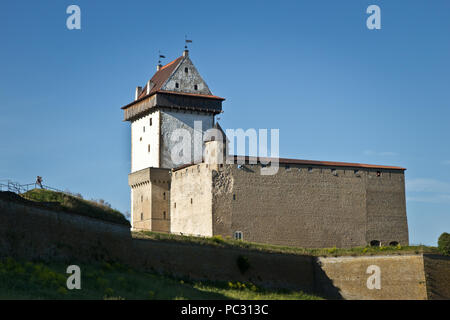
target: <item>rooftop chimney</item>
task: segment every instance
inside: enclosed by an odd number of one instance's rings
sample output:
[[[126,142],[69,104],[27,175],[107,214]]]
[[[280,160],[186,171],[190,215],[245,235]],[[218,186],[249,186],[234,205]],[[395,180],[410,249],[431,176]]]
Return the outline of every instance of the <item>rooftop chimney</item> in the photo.
[[[162,67],[161,63],[160,65],[159,63],[157,66],[157,71],[159,71]]]
[[[185,49],[183,52],[183,57],[187,57],[189,54],[189,50]]]
[[[135,96],[135,100],[137,100],[139,96],[142,91],[142,87],[138,86],[137,88],[136,86]]]
[[[147,91],[146,93],[147,95],[150,94],[151,86],[151,82],[150,79],[147,83],[146,87]]]

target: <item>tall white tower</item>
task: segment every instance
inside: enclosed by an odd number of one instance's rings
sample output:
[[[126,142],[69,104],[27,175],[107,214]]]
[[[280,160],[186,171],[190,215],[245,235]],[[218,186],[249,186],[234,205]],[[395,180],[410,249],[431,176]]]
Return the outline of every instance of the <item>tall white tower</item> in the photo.
[[[137,87],[134,101],[123,107],[124,113],[124,121],[131,121],[131,172],[129,176],[129,184],[131,188],[131,219],[132,229],[169,232],[170,228],[170,170],[175,167],[202,159],[194,159],[194,152],[191,152],[191,158],[183,163],[175,163],[172,158],[172,150],[177,141],[173,141],[172,133],[177,129],[186,129],[192,137],[191,146],[193,151],[194,125],[194,121],[201,121],[202,132],[214,127],[214,116],[222,111],[222,102],[224,98],[214,96],[190,59],[188,50],[185,50],[182,56],[163,66],[157,65],[157,71],[144,87]]]

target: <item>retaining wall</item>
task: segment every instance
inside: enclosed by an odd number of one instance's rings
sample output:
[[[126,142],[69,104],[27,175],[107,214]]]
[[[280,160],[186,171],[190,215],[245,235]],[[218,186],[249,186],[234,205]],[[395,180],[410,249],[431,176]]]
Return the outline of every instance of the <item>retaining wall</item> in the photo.
[[[426,255],[399,255],[385,256],[321,258],[291,254],[272,253],[255,250],[235,248],[222,248],[215,246],[169,241],[161,241],[132,238],[128,227],[82,216],[67,213],[46,210],[8,201],[0,200],[0,257],[11,256],[21,259],[33,260],[62,261],[72,264],[89,261],[117,261],[142,270],[154,271],[194,280],[229,281],[250,281],[263,287],[282,288],[318,293],[330,299],[450,299],[450,257]],[[374,264],[381,268],[381,289],[367,289],[367,267]],[[247,257],[250,268],[243,274],[238,266],[237,261],[239,256]]]

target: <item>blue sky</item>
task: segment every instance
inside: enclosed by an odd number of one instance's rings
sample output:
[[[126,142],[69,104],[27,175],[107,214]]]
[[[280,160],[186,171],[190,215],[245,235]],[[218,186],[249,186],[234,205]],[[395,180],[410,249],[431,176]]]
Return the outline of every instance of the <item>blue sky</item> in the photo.
[[[130,139],[129,124],[123,122],[120,107],[132,101],[136,86],[145,84],[155,71],[159,50],[167,56],[166,63],[182,54],[185,33],[194,41],[190,49],[191,58],[215,95],[227,97],[221,121],[224,128],[280,128],[280,157],[406,166],[407,209],[411,243],[436,244],[437,237],[444,231],[450,232],[450,78],[450,2],[446,0],[422,1],[202,1],[60,1],[2,1],[0,8],[0,153],[0,179],[10,179],[24,183],[34,182],[36,175],[42,175],[47,185],[82,193],[86,198],[104,199],[123,212],[129,210],[129,190],[126,179],[130,168]],[[381,30],[367,30],[365,9],[373,3],[381,7]],[[81,7],[81,30],[68,30],[66,9],[72,3]]]

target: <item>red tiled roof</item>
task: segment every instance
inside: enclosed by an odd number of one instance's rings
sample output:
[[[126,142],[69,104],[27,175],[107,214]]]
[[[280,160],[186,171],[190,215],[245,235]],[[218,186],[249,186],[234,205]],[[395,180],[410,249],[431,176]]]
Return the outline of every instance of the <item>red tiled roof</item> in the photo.
[[[156,92],[160,90],[162,86],[165,82],[170,76],[177,67],[182,60],[184,56],[180,56],[180,57],[165,65],[158,71],[154,74],[150,81],[153,85],[149,95],[151,95]],[[138,97],[138,99],[145,97],[147,94],[147,84],[143,89],[141,93]]]
[[[338,162],[325,161],[307,160],[297,159],[279,158],[278,160],[279,164],[296,164],[317,166],[338,167],[364,168],[371,169],[401,170],[406,170],[406,168],[395,166],[376,165],[356,163]],[[241,159],[245,158],[245,163],[247,163],[251,160],[259,162],[262,160],[266,160],[263,162],[268,162],[272,160],[276,160],[275,158],[263,157],[264,158],[259,157],[237,156],[235,154],[234,160],[236,164],[237,159]],[[186,164],[173,169],[175,171],[194,165],[191,162],[190,164]]]
[[[178,66],[183,59],[183,56],[182,56],[165,65],[161,67],[161,69],[154,74],[150,81],[154,85],[151,89],[149,94],[147,94],[147,83],[144,87],[136,100],[122,107],[121,109],[125,109],[138,102],[156,93],[165,93],[205,98],[221,100],[226,100],[223,98],[218,96],[212,95],[198,94],[181,92],[162,90],[160,89],[163,85],[172,74]]]

